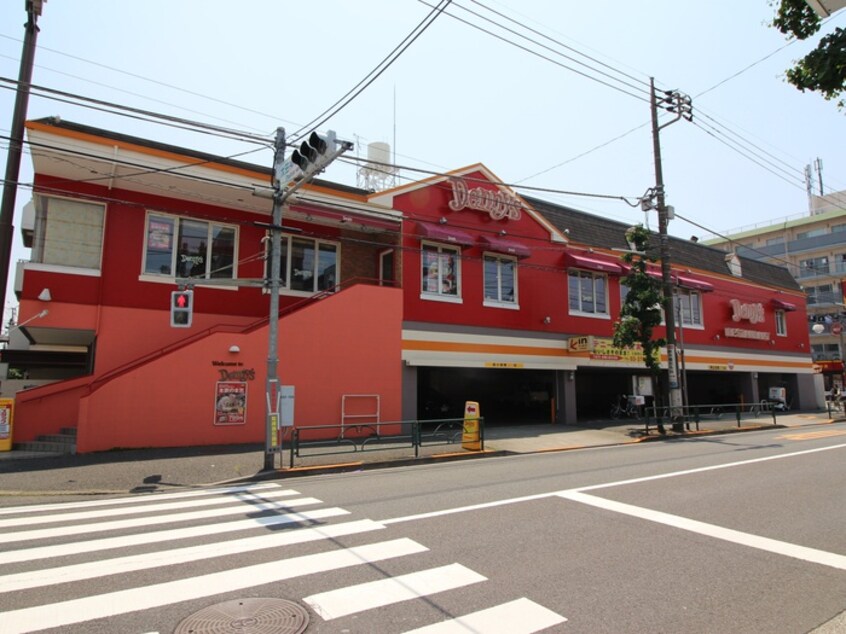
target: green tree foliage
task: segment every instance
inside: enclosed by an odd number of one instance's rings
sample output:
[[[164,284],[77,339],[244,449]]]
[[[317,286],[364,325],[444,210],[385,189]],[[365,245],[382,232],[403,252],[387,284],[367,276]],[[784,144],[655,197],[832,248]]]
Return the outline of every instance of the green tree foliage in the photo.
[[[621,308],[619,320],[614,323],[614,335],[613,339],[615,347],[630,348],[638,344],[642,347],[645,365],[655,378],[660,371],[659,350],[666,343],[664,338],[653,338],[653,329],[661,324],[662,319],[661,308],[662,297],[661,282],[647,273],[647,266],[657,260],[649,254],[649,232],[640,224],[626,231],[626,237],[631,247],[631,252],[626,252],[621,258],[630,268],[624,280],[629,290]]]
[[[794,67],[786,70],[787,81],[803,92],[807,90],[819,92],[826,100],[838,99],[846,88],[846,31],[838,26],[833,32],[823,37],[815,49],[796,63]],[[804,0],[778,0],[777,9],[772,25],[784,34],[803,40],[817,33],[821,27],[821,19]],[[844,100],[840,99],[837,104],[840,109],[844,108]]]

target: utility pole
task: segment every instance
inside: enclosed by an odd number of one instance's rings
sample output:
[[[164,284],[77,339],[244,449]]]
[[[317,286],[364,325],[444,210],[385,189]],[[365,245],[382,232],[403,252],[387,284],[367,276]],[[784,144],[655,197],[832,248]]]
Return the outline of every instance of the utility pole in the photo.
[[[268,256],[270,260],[268,286],[270,293],[266,390],[266,423],[264,470],[275,469],[275,454],[282,449],[276,442],[280,424],[281,388],[278,375],[278,341],[279,303],[281,272],[282,210],[287,199],[297,190],[342,154],[353,147],[353,143],[337,140],[335,132],[330,130],[325,137],[314,132],[294,151],[289,159],[285,159],[286,140],[284,128],[278,127],[274,144],[273,187],[273,204],[270,225],[254,223],[268,228],[270,232],[270,246]]]
[[[26,24],[16,97],[12,120],[3,191],[0,201],[0,322],[5,303],[14,231],[13,220],[22,151],[25,120],[27,111],[38,30],[37,20],[41,13],[44,0],[26,0],[25,4],[28,18]]]
[[[655,207],[658,213],[659,231],[659,240],[663,293],[663,304],[666,332],[666,346],[668,358],[668,404],[673,430],[679,432],[684,431],[682,400],[679,377],[675,330],[675,306],[673,298],[673,285],[671,275],[668,229],[669,211],[665,199],[659,131],[663,128],[676,122],[682,117],[689,121],[693,118],[690,98],[676,91],[666,91],[660,103],[665,110],[675,113],[675,118],[659,126],[658,121],[658,101],[655,90],[654,78],[650,78],[650,97],[654,161],[656,183],[654,192],[656,199]]]

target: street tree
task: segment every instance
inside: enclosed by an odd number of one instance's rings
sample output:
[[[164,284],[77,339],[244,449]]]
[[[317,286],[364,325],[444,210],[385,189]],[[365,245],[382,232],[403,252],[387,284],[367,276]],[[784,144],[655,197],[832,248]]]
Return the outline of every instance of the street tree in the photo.
[[[802,92],[808,90],[818,92],[827,100],[839,99],[837,104],[840,109],[846,108],[846,102],[840,98],[846,88],[846,30],[839,27],[822,38],[815,49],[796,62],[794,66],[786,71],[787,81]],[[774,0],[770,3],[777,6],[776,13],[772,25],[784,34],[804,40],[820,31],[822,23],[821,19],[804,0]]]
[[[641,346],[645,366],[649,371],[652,379],[653,395],[659,395],[658,380],[660,372],[660,348],[666,344],[665,338],[654,338],[654,329],[662,323],[662,282],[648,273],[649,264],[656,262],[656,258],[650,254],[650,232],[640,224],[627,229],[625,236],[630,247],[621,257],[629,270],[623,281],[628,290],[621,308],[619,320],[614,323],[613,345],[619,348],[632,348]],[[663,434],[665,430],[659,418],[658,431]]]

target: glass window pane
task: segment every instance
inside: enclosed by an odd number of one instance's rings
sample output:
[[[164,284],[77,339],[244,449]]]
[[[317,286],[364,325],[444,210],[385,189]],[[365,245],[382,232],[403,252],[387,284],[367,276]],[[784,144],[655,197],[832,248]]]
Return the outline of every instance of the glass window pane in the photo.
[[[578,273],[574,271],[568,271],[568,290],[569,306],[570,310],[578,311],[580,309],[579,294],[580,283]]]
[[[336,249],[335,245],[327,244],[319,244],[318,279],[318,290],[329,290],[334,288],[337,282],[336,261]]]
[[[179,246],[177,252],[177,277],[206,277],[208,237],[208,223],[182,219],[179,225]]]
[[[174,219],[160,216],[150,216],[148,220],[147,233],[147,242],[145,262],[145,273],[168,275],[172,274]]]
[[[234,271],[235,231],[233,227],[226,227],[212,226],[211,264],[209,276],[212,278],[234,278]]]
[[[432,293],[438,293],[439,287],[439,265],[437,249],[428,246],[424,246],[422,256],[422,288],[423,292]]]
[[[607,313],[606,304],[606,277],[602,275],[595,275],[594,279],[595,312],[602,314]]]
[[[315,283],[314,276],[316,265],[315,250],[313,241],[294,238],[292,241],[291,252],[291,289],[312,292],[315,290]]]
[[[590,274],[582,274],[580,282],[581,290],[581,310],[584,312],[594,312],[594,298],[593,279]]]
[[[484,287],[485,299],[499,300],[498,261],[492,257],[486,256],[484,259]]]
[[[458,263],[456,255],[450,252],[442,252],[439,264],[441,267],[441,290],[442,294],[454,296],[458,296],[458,286],[457,269]]]
[[[500,300],[506,302],[516,302],[516,263],[512,260],[502,260],[500,273],[501,281],[501,293]]]

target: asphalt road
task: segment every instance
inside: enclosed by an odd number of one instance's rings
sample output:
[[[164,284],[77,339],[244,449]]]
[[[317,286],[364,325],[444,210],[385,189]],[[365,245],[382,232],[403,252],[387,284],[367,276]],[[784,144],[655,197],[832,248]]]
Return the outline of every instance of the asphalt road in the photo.
[[[717,632],[806,633],[836,618],[846,607],[846,424],[801,429],[782,429],[590,450],[515,456],[282,480],[224,492],[200,489],[130,498],[121,497],[0,510],[0,631],[170,633],[188,616],[222,601],[263,597],[289,600],[311,618],[307,632],[399,633],[442,624],[424,632],[565,632]]]

